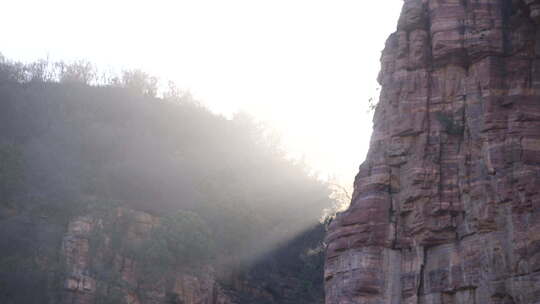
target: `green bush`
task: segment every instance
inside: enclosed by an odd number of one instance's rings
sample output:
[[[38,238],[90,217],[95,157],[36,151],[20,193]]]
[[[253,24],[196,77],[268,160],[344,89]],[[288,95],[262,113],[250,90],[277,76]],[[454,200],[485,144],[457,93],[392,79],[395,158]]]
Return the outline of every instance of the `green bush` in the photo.
[[[437,120],[440,122],[443,127],[443,128],[448,134],[455,135],[459,135],[463,134],[464,128],[463,124],[456,121],[453,118],[450,114],[445,114],[441,112],[437,112],[436,115]]]
[[[14,197],[20,191],[23,184],[24,171],[23,162],[23,157],[21,149],[17,146],[13,144],[4,143],[0,143],[0,203],[5,204],[11,204]]]
[[[206,262],[211,258],[214,250],[214,241],[207,225],[196,213],[187,211],[180,211],[175,214],[164,218],[161,225],[154,230],[151,237],[152,246],[149,247],[149,256],[153,257],[151,249],[166,246],[169,251],[169,255],[174,259],[176,263],[187,264],[198,264]],[[155,257],[161,257],[157,254]]]

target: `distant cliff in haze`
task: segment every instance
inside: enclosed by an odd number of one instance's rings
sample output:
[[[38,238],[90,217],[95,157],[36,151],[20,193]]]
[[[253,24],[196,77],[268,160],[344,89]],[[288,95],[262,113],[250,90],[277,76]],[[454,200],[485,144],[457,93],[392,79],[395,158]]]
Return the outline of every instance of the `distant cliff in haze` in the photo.
[[[129,71],[118,77],[99,77],[91,65],[84,62],[51,64],[45,61],[24,65],[3,59],[0,63],[0,249],[0,303],[7,303],[256,303],[323,303],[322,273],[324,225],[320,221],[323,210],[332,206],[329,187],[310,174],[304,164],[289,160],[265,129],[248,116],[240,114],[231,119],[216,115],[172,86],[163,98],[157,98],[157,80],[140,71]]]

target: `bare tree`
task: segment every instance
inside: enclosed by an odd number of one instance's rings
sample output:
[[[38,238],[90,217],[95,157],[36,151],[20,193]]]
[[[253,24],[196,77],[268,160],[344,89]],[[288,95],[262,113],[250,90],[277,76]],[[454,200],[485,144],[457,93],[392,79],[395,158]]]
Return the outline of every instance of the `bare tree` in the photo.
[[[149,96],[154,97],[157,95],[158,85],[158,81],[157,77],[151,76],[145,72],[138,69],[130,70],[123,71],[121,81],[121,85],[126,88],[130,89],[138,93]]]
[[[97,73],[96,69],[93,64],[88,61],[84,60],[79,60],[72,63],[67,64],[62,61],[55,64],[56,69],[57,67],[59,81],[65,83],[80,83],[88,85],[92,83],[97,80]]]
[[[25,77],[25,81],[34,82],[50,82],[56,80],[55,73],[53,65],[48,58],[44,59],[40,59],[24,66]]]

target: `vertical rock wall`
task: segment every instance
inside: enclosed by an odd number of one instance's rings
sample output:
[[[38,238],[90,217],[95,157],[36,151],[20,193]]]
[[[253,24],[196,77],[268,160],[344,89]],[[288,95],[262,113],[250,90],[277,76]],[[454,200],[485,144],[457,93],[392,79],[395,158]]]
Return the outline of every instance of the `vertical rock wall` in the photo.
[[[383,88],[374,117],[374,128],[369,153],[356,178],[352,205],[332,222],[327,237],[328,246],[325,270],[326,304],[465,303],[540,303],[540,25],[540,0],[406,0],[396,32],[389,37],[382,55],[379,81]]]

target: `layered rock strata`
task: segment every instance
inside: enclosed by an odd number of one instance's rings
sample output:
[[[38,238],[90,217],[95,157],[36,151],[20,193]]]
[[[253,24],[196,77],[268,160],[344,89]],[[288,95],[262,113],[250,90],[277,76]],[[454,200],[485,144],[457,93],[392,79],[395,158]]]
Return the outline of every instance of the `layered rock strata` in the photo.
[[[194,271],[185,268],[171,269],[172,275],[158,274],[153,276],[143,268],[139,261],[121,254],[113,245],[115,236],[121,238],[124,243],[135,243],[146,237],[151,230],[159,224],[159,218],[146,213],[122,208],[117,208],[112,219],[118,223],[123,221],[126,229],[122,235],[114,235],[113,231],[106,228],[112,224],[98,216],[82,216],[74,218],[69,224],[63,239],[61,252],[64,260],[66,274],[63,287],[62,303],[79,304],[110,303],[144,304],[159,303],[198,304],[233,304],[234,302],[223,290],[217,282],[214,270],[210,266]],[[95,240],[100,237],[100,241]]]
[[[331,223],[327,237],[328,244],[325,271],[326,304],[423,303],[427,304],[472,303],[540,303],[540,0],[405,0],[396,33],[389,37],[382,55],[379,79],[382,89],[379,102],[374,115],[374,127],[369,153],[356,178],[351,206]]]

